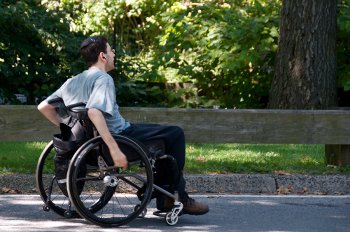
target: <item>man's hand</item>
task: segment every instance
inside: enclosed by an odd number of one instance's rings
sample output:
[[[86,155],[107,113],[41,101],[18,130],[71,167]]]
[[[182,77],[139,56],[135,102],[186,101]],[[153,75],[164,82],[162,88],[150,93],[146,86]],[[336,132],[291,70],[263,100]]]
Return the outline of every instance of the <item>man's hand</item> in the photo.
[[[119,167],[125,170],[126,170],[128,166],[128,162],[126,156],[119,150],[121,149],[110,149],[110,153],[113,160],[114,164],[115,167]]]

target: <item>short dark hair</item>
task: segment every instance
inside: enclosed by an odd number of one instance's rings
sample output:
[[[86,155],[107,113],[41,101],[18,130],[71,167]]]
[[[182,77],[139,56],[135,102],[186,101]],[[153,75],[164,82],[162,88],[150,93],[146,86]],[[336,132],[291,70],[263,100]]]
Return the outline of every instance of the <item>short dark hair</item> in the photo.
[[[86,39],[82,42],[80,48],[80,52],[88,67],[92,66],[94,64],[98,61],[98,57],[100,53],[101,52],[106,53],[107,51],[107,45],[108,41],[105,37],[101,36],[94,36]]]

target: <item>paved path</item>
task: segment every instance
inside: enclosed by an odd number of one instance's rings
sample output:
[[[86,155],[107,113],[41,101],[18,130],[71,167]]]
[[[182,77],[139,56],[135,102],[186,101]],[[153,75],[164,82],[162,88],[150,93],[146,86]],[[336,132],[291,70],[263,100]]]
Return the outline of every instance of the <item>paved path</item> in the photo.
[[[149,231],[191,231],[195,232],[204,231],[231,231],[235,232],[248,231],[282,231],[341,232],[350,231],[350,195],[336,196],[321,196],[273,195],[195,195],[194,198],[207,202],[210,206],[210,212],[202,216],[195,216],[183,215],[176,226],[171,227],[166,225],[163,219],[152,215],[152,207],[144,219],[138,219],[125,226],[122,231],[133,232],[140,231],[144,232]],[[121,231],[115,228],[101,228],[91,224],[82,219],[66,219],[58,216],[51,212],[46,212],[42,211],[42,203],[40,197],[36,195],[0,195],[0,231],[8,232],[25,231],[82,231],[86,232],[107,231]],[[153,207],[153,203],[149,206]]]

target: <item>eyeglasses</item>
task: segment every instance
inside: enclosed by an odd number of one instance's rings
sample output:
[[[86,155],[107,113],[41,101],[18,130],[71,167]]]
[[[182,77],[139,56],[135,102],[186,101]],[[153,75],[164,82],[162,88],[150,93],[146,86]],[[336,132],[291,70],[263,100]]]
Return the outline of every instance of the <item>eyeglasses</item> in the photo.
[[[96,42],[98,40],[94,37],[89,37],[89,38],[82,42],[81,47],[80,45],[80,49],[84,48]]]

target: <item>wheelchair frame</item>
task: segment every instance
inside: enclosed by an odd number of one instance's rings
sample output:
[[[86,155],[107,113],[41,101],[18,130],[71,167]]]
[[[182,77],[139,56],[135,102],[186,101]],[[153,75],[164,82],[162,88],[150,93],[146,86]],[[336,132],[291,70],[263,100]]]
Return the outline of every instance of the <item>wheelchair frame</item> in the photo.
[[[128,148],[128,152],[132,152],[132,160],[129,160],[129,153],[126,153],[129,162],[129,166],[127,170],[122,170],[113,166],[103,149],[108,149],[100,136],[95,133],[93,137],[81,145],[74,154],[70,161],[66,181],[66,186],[68,193],[68,197],[58,188],[56,176],[52,172],[54,164],[53,161],[55,154],[53,141],[49,142],[41,154],[37,163],[36,176],[37,188],[44,203],[43,210],[47,211],[51,210],[60,215],[69,218],[81,217],[94,224],[105,227],[115,227],[124,225],[137,218],[145,217],[147,211],[147,207],[151,200],[153,192],[156,191],[169,197],[174,199],[174,206],[170,211],[162,213],[156,212],[154,214],[160,216],[164,216],[165,220],[168,225],[176,225],[183,208],[183,204],[178,201],[178,193],[173,194],[161,187],[153,183],[154,164],[157,158],[155,154],[151,154],[144,145],[134,139],[120,135],[113,136],[119,146]],[[87,109],[82,109],[76,110],[73,108],[84,106],[83,102],[66,107],[69,115],[83,121],[86,125],[90,125],[96,133],[96,130],[87,116]],[[62,105],[62,100],[56,100],[52,103],[58,103]],[[50,174],[48,170],[52,170]]]

